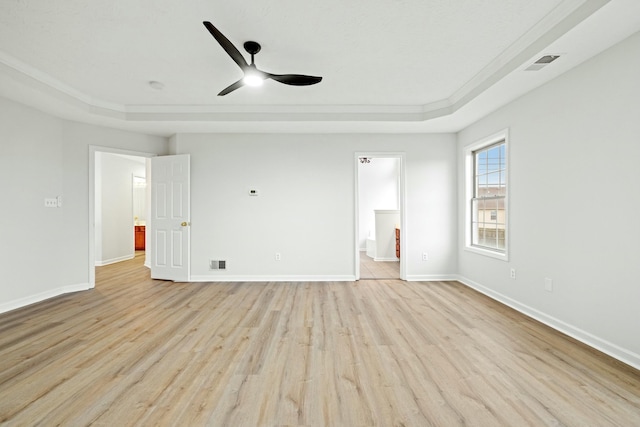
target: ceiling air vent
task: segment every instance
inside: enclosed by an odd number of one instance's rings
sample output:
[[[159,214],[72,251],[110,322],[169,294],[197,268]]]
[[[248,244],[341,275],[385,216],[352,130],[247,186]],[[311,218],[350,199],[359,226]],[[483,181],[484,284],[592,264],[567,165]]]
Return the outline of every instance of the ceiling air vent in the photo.
[[[525,69],[527,71],[537,71],[559,58],[559,55],[546,55],[535,61],[535,62]]]

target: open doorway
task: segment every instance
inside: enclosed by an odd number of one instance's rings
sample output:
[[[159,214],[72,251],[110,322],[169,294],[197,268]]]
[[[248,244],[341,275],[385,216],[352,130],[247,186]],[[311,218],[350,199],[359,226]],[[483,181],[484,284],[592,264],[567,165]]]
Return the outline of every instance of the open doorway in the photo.
[[[95,159],[95,266],[102,266],[132,259],[138,250],[145,250],[146,200],[146,161],[144,157],[102,152],[96,152]]]
[[[144,175],[133,173],[132,176],[132,205],[134,225],[134,248],[137,257],[138,255],[146,250],[146,225],[148,214],[148,196],[146,176],[146,162],[144,158],[140,158],[145,165]]]
[[[136,152],[105,147],[90,146],[89,180],[89,282],[91,287],[95,287],[95,268],[106,265],[134,258],[145,258],[145,253],[135,248],[146,248],[146,232],[136,240],[136,234],[142,232],[148,213],[148,193],[143,185],[149,174],[149,164],[147,160],[156,154]]]
[[[403,153],[356,153],[355,163],[356,175],[356,279],[404,279],[404,261],[402,256],[404,244],[404,198]]]

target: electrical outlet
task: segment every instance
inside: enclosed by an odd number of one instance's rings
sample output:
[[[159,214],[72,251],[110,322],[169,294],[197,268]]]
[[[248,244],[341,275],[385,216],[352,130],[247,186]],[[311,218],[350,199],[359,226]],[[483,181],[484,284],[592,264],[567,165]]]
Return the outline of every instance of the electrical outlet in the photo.
[[[280,261],[281,259],[281,253],[277,252],[275,254],[275,259],[276,261]]]
[[[516,270],[515,268],[511,268],[510,271],[510,278],[512,279],[516,279]]]
[[[552,292],[553,290],[553,280],[550,278],[545,278],[544,280],[545,286],[545,290],[549,292]]]
[[[428,258],[428,254],[427,252],[423,252],[422,255],[422,261],[426,261],[430,258]]]

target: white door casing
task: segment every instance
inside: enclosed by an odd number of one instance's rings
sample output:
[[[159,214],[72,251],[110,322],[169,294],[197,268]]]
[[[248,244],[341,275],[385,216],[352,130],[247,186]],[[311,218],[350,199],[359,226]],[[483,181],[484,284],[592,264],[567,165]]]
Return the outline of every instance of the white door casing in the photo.
[[[150,243],[152,252],[151,267],[151,277],[155,279],[178,281],[189,281],[190,275],[190,158],[188,154],[168,156],[159,156],[151,159],[151,213],[150,236]]]

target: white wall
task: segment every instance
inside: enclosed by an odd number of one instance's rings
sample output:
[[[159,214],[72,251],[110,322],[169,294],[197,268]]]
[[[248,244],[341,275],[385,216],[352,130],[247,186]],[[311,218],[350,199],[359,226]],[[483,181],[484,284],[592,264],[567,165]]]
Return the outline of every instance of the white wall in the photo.
[[[192,280],[243,279],[268,280],[322,280],[353,279],[355,272],[355,152],[406,152],[407,231],[407,275],[410,280],[449,277],[456,273],[456,145],[454,135],[352,135],[230,134],[223,135],[181,134],[174,139],[177,153],[191,153],[192,188],[191,266]],[[209,259],[223,259],[228,261],[227,271],[209,271]],[[420,252],[429,251],[432,258],[427,262],[421,261]],[[260,190],[260,197],[249,197],[248,190],[254,188]],[[281,253],[282,261],[275,261],[275,252]]]
[[[44,198],[64,195],[63,148],[63,122],[11,102],[0,99],[0,188],[3,195],[0,212],[0,267],[2,273],[0,289],[0,311],[5,303],[18,300],[33,294],[45,293],[49,289],[64,286],[64,253],[60,248],[66,238],[64,212],[65,208],[44,208]]]
[[[396,158],[386,158],[376,157],[370,159],[370,163],[358,163],[359,193],[358,197],[359,201],[359,240],[360,250],[366,250],[366,240],[370,233],[375,237],[375,217],[374,210],[395,210],[399,209],[399,166],[400,159]]]
[[[95,162],[96,188],[95,196],[96,230],[95,243],[96,249],[95,256],[97,265],[102,265],[133,258],[135,253],[134,247],[133,218],[133,199],[132,176],[145,177],[145,161],[136,161],[127,156],[110,153],[97,152]]]
[[[640,77],[640,32],[627,40],[469,127],[459,134],[459,213],[460,232],[459,271],[464,281],[586,342],[640,368],[640,285],[640,222],[638,218],[640,210]],[[510,131],[510,200],[510,261],[505,262],[464,251],[463,151],[465,146],[507,127]],[[544,278],[553,279],[553,292],[544,291]],[[509,279],[509,268],[516,268],[517,280]]]
[[[0,228],[0,312],[8,310],[69,291],[88,288],[89,278],[88,252],[89,248],[89,144],[157,153],[166,153],[168,143],[165,138],[137,134],[61,120],[0,97],[0,190],[4,196],[0,211],[0,221],[6,225]],[[59,208],[44,208],[44,198],[63,195],[63,206]]]

